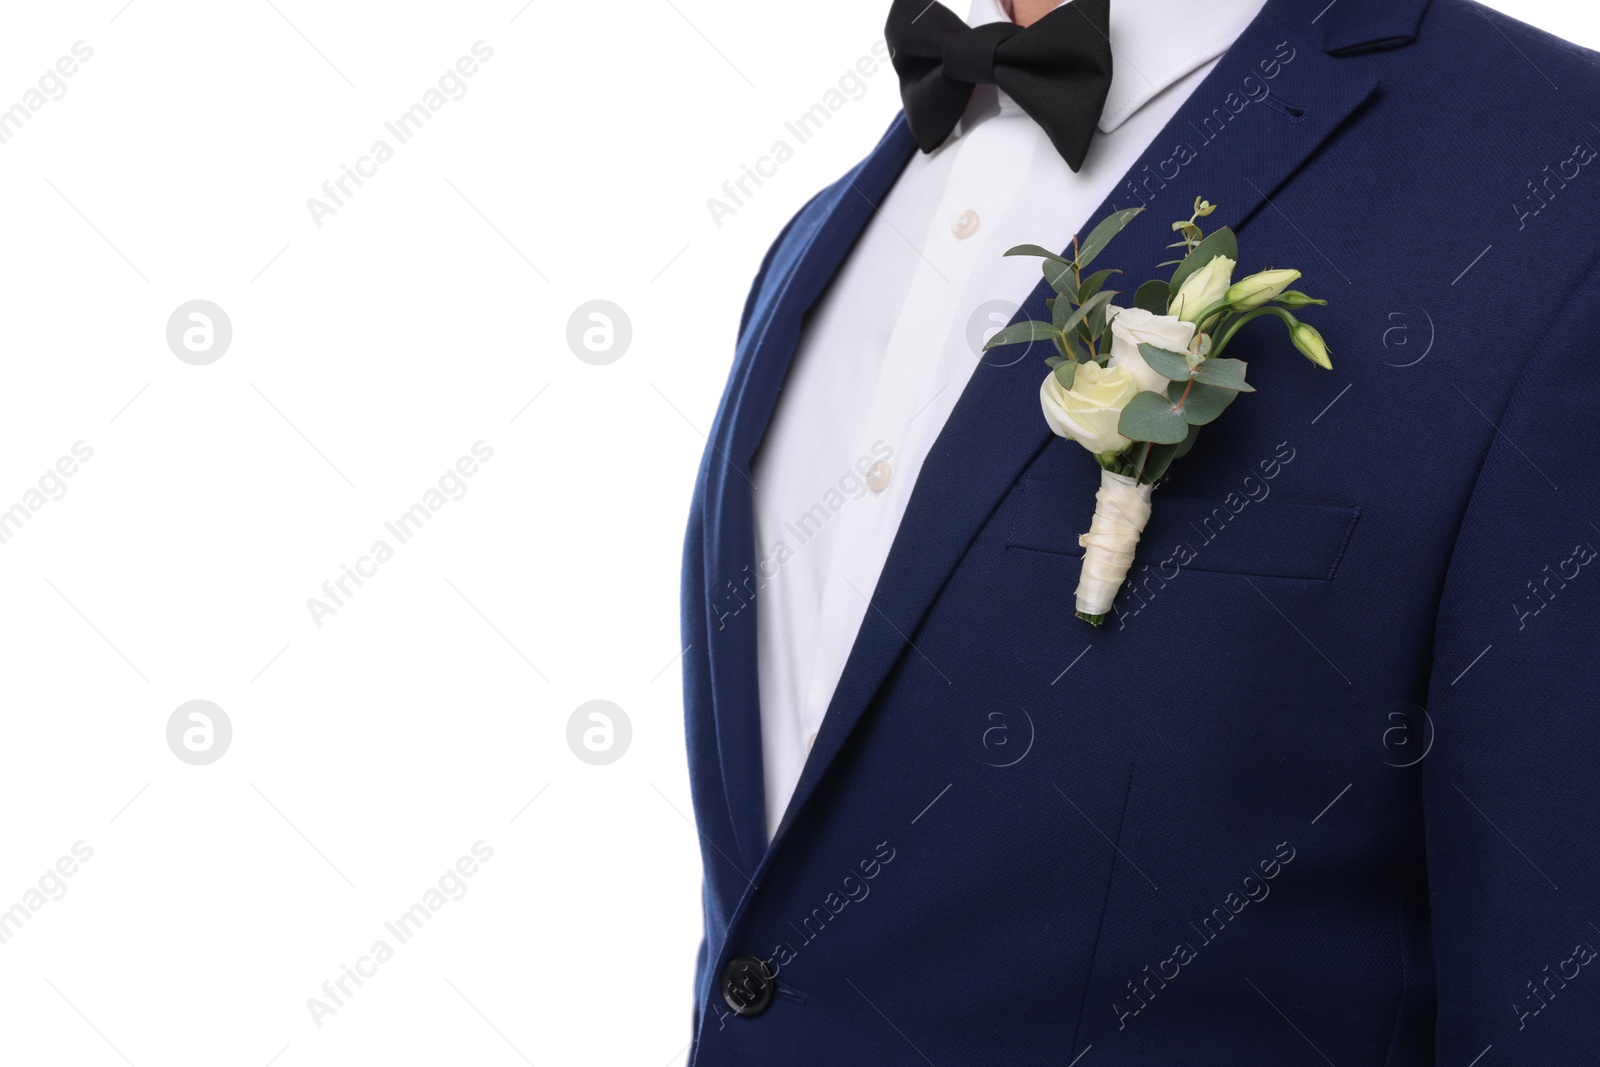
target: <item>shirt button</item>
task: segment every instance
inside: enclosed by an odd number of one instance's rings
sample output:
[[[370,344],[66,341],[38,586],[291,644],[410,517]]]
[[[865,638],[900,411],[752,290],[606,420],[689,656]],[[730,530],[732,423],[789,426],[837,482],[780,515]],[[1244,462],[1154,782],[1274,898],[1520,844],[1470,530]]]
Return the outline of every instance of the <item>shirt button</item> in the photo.
[[[890,483],[892,476],[892,468],[889,463],[883,460],[878,460],[871,465],[866,472],[865,479],[869,488],[875,492],[882,492]]]
[[[956,215],[952,223],[952,230],[956,237],[963,239],[969,237],[976,232],[979,226],[979,217],[977,213],[969,209],[963,211]]]
[[[811,733],[807,739],[806,745],[807,753],[809,754],[817,739],[817,732]]]

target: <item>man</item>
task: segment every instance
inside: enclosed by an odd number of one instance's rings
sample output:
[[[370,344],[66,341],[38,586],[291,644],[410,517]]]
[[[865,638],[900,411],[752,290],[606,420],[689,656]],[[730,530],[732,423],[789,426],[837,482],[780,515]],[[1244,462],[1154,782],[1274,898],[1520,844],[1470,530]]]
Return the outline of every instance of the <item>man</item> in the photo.
[[[1068,5],[977,0],[966,23],[936,2],[896,0],[886,32],[908,107],[862,164],[803,208],[770,250],[753,287],[691,512],[684,573],[686,719],[706,892],[691,1063],[718,1064],[1533,1064],[1594,1061],[1600,1034],[1600,857],[1596,845],[1600,659],[1600,330],[1599,219],[1600,60],[1465,0],[1074,0]],[[1074,617],[1072,593],[1100,472],[1041,418],[1042,345],[981,346],[1007,320],[1050,319],[1038,259],[1000,255],[1022,242],[1064,249],[1117,208],[1145,207],[1095,264],[1150,278],[1200,197],[1239,235],[1243,271],[1300,267],[1335,370],[1313,369],[1267,323],[1244,330],[1231,346],[1255,385],[1171,471],[1107,624],[1096,630]]]

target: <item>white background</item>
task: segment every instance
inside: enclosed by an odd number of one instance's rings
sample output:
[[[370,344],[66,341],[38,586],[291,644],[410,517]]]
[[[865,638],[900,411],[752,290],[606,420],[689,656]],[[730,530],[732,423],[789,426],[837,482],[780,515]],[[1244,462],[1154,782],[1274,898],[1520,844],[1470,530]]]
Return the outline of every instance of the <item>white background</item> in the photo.
[[[94,53],[0,148],[4,256],[0,258],[0,511],[19,503],[79,440],[94,451],[0,547],[5,714],[0,744],[0,909],[45,900],[0,946],[0,1062],[38,1064],[603,1063],[671,1067],[685,1057],[699,919],[699,866],[682,745],[677,596],[682,531],[693,477],[727,369],[740,305],[763,251],[793,210],[869,150],[898,106],[892,71],[884,67],[719,227],[705,203],[781,138],[877,41],[886,4],[839,0],[779,7],[721,0],[315,4],[300,0],[100,0],[72,5],[9,5],[0,39],[0,109],[12,106],[79,40]],[[168,316],[193,298],[216,302],[232,321],[232,345],[208,366],[179,361],[165,340]],[[589,699],[613,700],[632,722],[632,744],[609,766],[583,763],[567,745],[567,719]],[[568,316],[591,298],[625,309],[633,340],[619,360],[600,367],[578,360],[566,343]],[[192,767],[167,748],[168,717],[195,698],[224,708],[234,736],[216,763]],[[480,440],[494,453],[405,545],[384,530]],[[385,130],[481,39],[494,53],[405,145]],[[385,930],[481,840],[494,854],[404,945]],[[1583,4],[1508,1],[1495,6],[1588,46],[1600,46],[1600,22]],[[306,203],[382,137],[395,155],[317,226]],[[381,537],[396,553],[318,626],[306,604]],[[306,1003],[382,938],[395,954],[318,1025]],[[57,882],[44,876],[80,840],[93,856]]]

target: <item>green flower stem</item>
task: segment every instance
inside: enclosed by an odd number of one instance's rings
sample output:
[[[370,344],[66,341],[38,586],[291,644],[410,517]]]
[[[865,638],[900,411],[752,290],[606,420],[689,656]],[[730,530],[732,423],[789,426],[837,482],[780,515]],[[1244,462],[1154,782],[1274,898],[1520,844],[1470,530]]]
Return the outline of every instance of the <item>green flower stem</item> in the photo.
[[[1195,321],[1195,330],[1196,336],[1204,332],[1203,325],[1214,316],[1218,315],[1227,309],[1229,302],[1225,300],[1220,300],[1207,307]]]
[[[1218,356],[1239,329],[1248,322],[1263,315],[1273,315],[1284,320],[1287,328],[1292,328],[1298,321],[1292,314],[1282,307],[1267,305],[1242,315],[1233,320],[1216,340],[1209,356],[1214,357]]]

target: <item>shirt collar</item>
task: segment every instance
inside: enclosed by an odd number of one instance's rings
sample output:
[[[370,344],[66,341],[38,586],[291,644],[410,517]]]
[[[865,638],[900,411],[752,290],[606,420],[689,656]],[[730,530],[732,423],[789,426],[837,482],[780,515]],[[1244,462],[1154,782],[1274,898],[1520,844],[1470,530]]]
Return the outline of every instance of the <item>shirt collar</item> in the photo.
[[[1264,6],[1265,0],[1112,0],[1110,7],[1110,36],[1113,53],[1113,77],[1097,129],[1109,135],[1158,94],[1190,73],[1222,55]],[[969,26],[1010,20],[1010,0],[972,0]],[[1015,105],[1002,93],[998,93],[1001,112]]]

